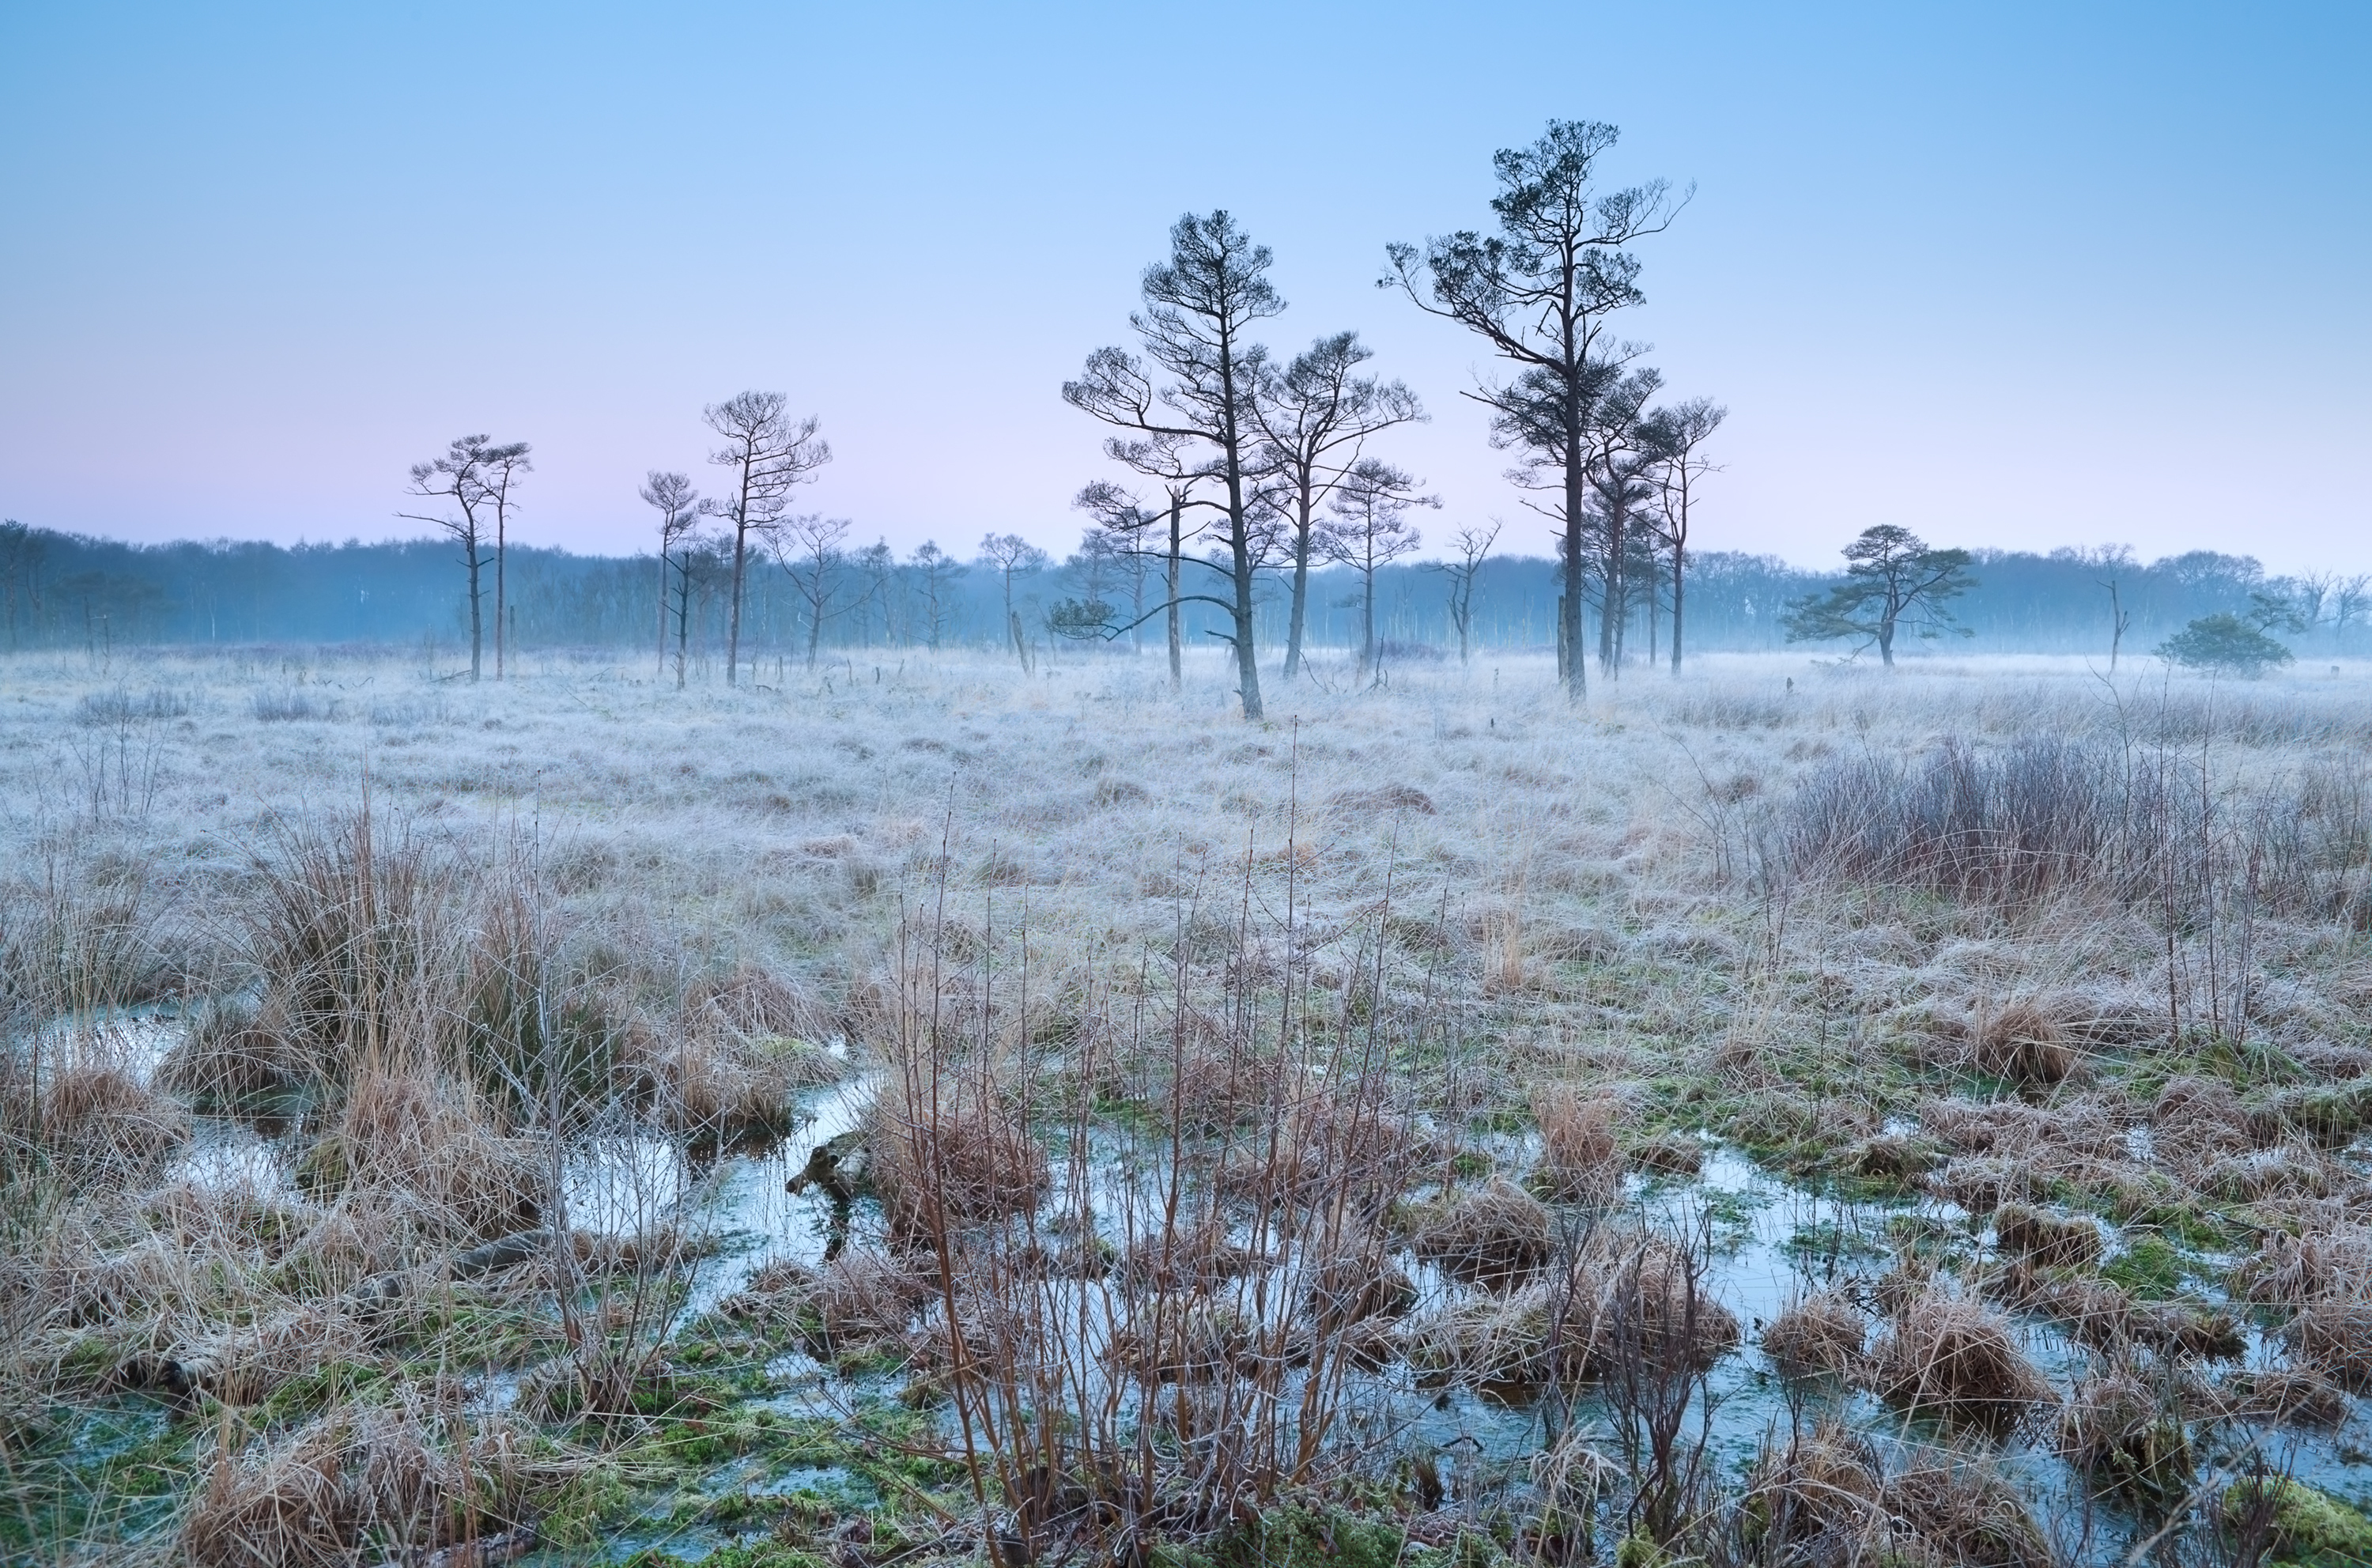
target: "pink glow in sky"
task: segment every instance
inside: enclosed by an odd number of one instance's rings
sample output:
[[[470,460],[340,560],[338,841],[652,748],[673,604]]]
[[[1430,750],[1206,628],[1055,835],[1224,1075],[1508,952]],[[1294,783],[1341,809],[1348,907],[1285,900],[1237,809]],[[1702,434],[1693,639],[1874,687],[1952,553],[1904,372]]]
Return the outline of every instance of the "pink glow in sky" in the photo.
[[[991,529],[1064,549],[1081,526],[1067,498],[1102,467],[1096,429],[1055,395],[1090,348],[1124,339],[1136,278],[1180,210],[1227,206],[1277,254],[1277,349],[1355,326],[1436,414],[1387,447],[1446,498],[1436,531],[1498,515],[1515,549],[1545,552],[1546,525],[1524,511],[1464,389],[1494,368],[1471,341],[1373,287],[1386,241],[1484,222],[1492,149],[1532,138],[1552,115],[1622,124],[1615,176],[1696,181],[1698,196],[1672,232],[1642,247],[1649,304],[1630,325],[1679,396],[1709,393],[1731,408],[1703,541],[1821,563],[1863,526],[1902,521],[1940,542],[2016,548],[2122,540],[2149,557],[2200,547],[2256,553],[2272,567],[2372,569],[2372,312],[2366,288],[2372,247],[2372,14],[2357,6],[1741,5],[1120,8],[755,6],[415,7],[31,4],[0,12],[0,512],[35,525],[127,537],[375,538],[395,533],[405,466],[465,430],[536,444],[523,539],[602,552],[645,549],[649,520],[634,490],[647,467],[702,468],[701,404],[751,386],[820,414],[838,458],[805,499],[905,550],[930,537],[966,554]]]

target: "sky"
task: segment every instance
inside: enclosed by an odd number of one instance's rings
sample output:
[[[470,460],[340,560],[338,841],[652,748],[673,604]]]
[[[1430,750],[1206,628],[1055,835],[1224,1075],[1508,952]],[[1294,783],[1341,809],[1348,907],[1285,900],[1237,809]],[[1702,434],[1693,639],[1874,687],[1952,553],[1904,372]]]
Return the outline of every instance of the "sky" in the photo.
[[[820,416],[836,459],[799,499],[906,552],[929,538],[967,556],[993,530],[1064,551],[1084,523],[1068,498],[1107,468],[1095,426],[1057,395],[1091,349],[1125,342],[1139,277],[1180,212],[1224,207],[1272,250],[1287,311],[1266,330],[1280,353],[1355,328],[1434,415],[1381,445],[1444,499],[1429,533],[1502,518],[1504,549],[1545,554],[1550,525],[1526,509],[1469,391],[1498,370],[1478,342],[1375,286],[1386,243],[1486,224],[1493,150],[1531,141],[1552,116],[1618,123],[1609,178],[1695,186],[1678,222],[1639,247],[1647,303],[1622,324],[1678,395],[1727,405],[1696,540],[1820,564],[1863,527],[1901,522],[1937,543],[2020,550],[2123,541],[2147,558],[2198,548],[2256,554],[2275,571],[2372,569],[2372,7],[2360,4],[1645,4],[1077,6],[152,5],[0,3],[0,516],[122,538],[374,539],[406,533],[405,468],[466,431],[535,446],[518,539],[601,552],[648,549],[654,519],[634,491],[655,466],[713,486],[701,406],[757,387]]]

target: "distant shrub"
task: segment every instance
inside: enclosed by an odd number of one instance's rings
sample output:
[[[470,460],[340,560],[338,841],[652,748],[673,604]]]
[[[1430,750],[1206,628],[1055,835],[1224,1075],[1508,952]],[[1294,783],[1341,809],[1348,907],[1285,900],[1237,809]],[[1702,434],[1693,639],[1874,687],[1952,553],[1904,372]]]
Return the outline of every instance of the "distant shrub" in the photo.
[[[189,699],[184,694],[157,687],[136,696],[121,684],[106,691],[84,694],[76,705],[76,718],[85,725],[102,725],[186,716],[190,710]]]
[[[276,691],[265,691],[256,692],[251,701],[250,711],[256,720],[265,723],[334,719],[339,714],[336,701],[315,697],[300,690],[289,689]]]
[[[2179,666],[2240,675],[2253,679],[2267,670],[2291,662],[2294,656],[2286,646],[2235,614],[2222,612],[2195,620],[2156,649],[2159,656]]]

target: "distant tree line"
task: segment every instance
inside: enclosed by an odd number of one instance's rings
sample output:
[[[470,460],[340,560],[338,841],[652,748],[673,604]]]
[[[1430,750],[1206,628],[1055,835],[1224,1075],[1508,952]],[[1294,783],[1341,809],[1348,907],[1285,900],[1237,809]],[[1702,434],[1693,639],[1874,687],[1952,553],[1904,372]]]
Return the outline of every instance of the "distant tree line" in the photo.
[[[283,545],[229,540],[134,544],[9,524],[0,527],[0,647],[107,651],[130,645],[348,643],[433,645],[466,669],[470,607],[449,540]],[[885,544],[815,543],[794,574],[776,565],[746,575],[744,656],[765,661],[919,648],[1004,648],[1064,645],[1053,624],[1064,603],[1159,606],[1165,563],[1111,551],[1101,528],[1089,528],[1081,548],[1060,562],[1009,534],[959,555],[932,543],[901,554]],[[2372,652],[2372,577],[2270,576],[2250,558],[2197,551],[2144,564],[2123,549],[1971,552],[1973,586],[1952,603],[1964,651],[2108,655],[2121,612],[2124,657],[2148,653],[2200,619],[2221,614],[2273,630],[2302,656]],[[657,553],[619,558],[509,544],[506,612],[514,649],[605,648],[674,679],[680,656],[689,678],[723,670],[730,632],[730,549],[715,538],[671,541],[664,590]],[[1389,560],[1366,576],[1359,567],[1313,563],[1305,597],[1305,654],[1335,649],[1355,663],[1373,604],[1373,656],[1386,677],[1398,660],[1457,658],[1462,638],[1473,651],[1553,651],[1558,640],[1560,563],[1534,556],[1487,554],[1473,563],[1454,553],[1446,561]],[[1692,645],[1705,651],[1769,651],[1787,647],[1790,610],[1844,580],[1761,555],[1707,551],[1687,556],[1683,581]],[[1641,667],[1667,656],[1671,582],[1662,570],[1625,598],[1627,657]],[[1290,557],[1255,579],[1253,628],[1266,648],[1285,648],[1292,612]],[[1087,647],[1161,656],[1166,640],[1160,618]],[[1187,604],[1180,614],[1184,641],[1232,629],[1231,608]]]

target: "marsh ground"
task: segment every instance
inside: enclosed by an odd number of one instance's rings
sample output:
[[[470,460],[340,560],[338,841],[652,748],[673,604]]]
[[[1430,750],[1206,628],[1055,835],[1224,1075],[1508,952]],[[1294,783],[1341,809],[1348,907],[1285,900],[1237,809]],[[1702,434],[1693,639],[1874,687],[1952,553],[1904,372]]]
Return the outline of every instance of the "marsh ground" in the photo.
[[[1636,671],[1575,714],[1535,658],[1409,666],[1375,691],[1330,668],[1248,727],[1210,663],[1177,695],[1151,658],[1010,664],[891,653],[681,691],[637,666],[552,655],[505,684],[459,685],[402,654],[292,650],[118,662],[19,655],[0,670],[0,849],[12,1051],[5,1382],[13,1553],[32,1561],[338,1562],[413,1550],[840,1561],[1055,1554],[1672,1556],[1760,1562],[2106,1560],[2146,1541],[2168,1561],[2345,1560],[2371,1481],[2372,1209],[2360,1130],[2372,1109],[2372,698],[2353,668],[2230,685],[2039,659],[1872,668],[1708,657],[1683,681]],[[842,1132],[865,1174],[809,1167],[809,1151]]]

